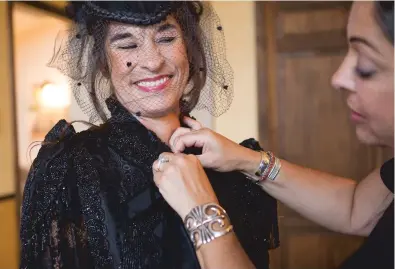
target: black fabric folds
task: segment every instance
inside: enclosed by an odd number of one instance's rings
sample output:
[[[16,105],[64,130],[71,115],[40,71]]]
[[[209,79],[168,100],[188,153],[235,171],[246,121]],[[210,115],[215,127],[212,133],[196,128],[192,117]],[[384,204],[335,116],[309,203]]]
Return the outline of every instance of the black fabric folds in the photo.
[[[147,129],[113,98],[109,98],[106,103],[112,115],[109,121],[100,126],[78,133],[64,120],[58,122],[48,134],[42,147],[30,170],[24,193],[21,226],[21,268],[61,268],[65,269],[92,268],[200,268],[192,245],[184,228],[182,221],[163,199],[152,180],[152,163],[158,158],[159,154],[170,150],[155,134]],[[257,268],[269,268],[269,260],[268,249],[278,247],[277,210],[277,202],[239,172],[221,173],[210,170],[206,171],[222,206],[227,210],[242,245]],[[243,145],[259,150],[259,144],[254,140],[246,140]]]

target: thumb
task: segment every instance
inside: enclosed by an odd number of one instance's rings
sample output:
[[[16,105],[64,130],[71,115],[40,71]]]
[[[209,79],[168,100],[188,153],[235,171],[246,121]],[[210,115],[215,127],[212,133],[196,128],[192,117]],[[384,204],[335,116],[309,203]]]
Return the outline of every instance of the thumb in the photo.
[[[191,129],[182,127],[180,127],[176,129],[171,136],[169,140],[169,144],[170,146],[174,144],[175,144],[175,140],[176,140],[181,136],[184,134],[191,132]]]
[[[201,131],[194,131],[192,132],[191,132],[180,135],[174,139],[172,144],[170,146],[173,152],[176,153],[180,153],[184,151],[186,147],[193,147],[202,148],[207,146],[208,140],[206,135]]]
[[[208,168],[212,166],[212,162],[210,160],[210,154],[206,152],[204,152],[200,155],[195,155],[197,159],[198,159],[200,163],[203,167]]]

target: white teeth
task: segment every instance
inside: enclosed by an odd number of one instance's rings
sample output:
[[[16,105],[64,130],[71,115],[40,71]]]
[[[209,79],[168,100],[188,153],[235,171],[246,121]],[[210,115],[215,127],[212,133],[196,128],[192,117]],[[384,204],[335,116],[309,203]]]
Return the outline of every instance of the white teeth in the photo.
[[[147,81],[138,82],[137,85],[145,87],[156,87],[164,83],[170,78],[167,77],[165,77],[155,81],[151,81],[147,82]]]

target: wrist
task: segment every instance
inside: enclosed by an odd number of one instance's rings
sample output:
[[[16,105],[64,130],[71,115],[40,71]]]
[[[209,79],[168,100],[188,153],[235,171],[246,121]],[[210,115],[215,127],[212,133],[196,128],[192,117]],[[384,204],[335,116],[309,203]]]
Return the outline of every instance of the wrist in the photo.
[[[242,171],[248,178],[258,184],[259,184],[269,178],[272,182],[276,178],[280,170],[281,166],[280,160],[270,151],[266,152],[264,151],[259,152],[260,158],[259,165],[255,166],[255,170],[252,165],[254,162],[249,161],[250,166],[249,166],[248,170]]]
[[[247,174],[251,176],[255,176],[255,173],[260,164],[261,160],[261,153],[244,147],[245,153],[241,155],[244,157],[241,159],[239,164],[238,167],[240,172]]]
[[[187,231],[197,251],[202,245],[203,245],[208,243],[229,233],[233,232],[233,227],[230,221],[229,217],[224,209],[217,203],[207,203],[194,208],[188,213],[184,219],[184,224]]]
[[[194,208],[201,207],[207,204],[215,204],[219,205],[219,202],[216,196],[207,198],[199,197],[204,199],[199,199],[199,201],[194,201],[190,203],[188,203],[188,206],[182,208],[184,209],[178,213],[180,214],[178,214],[182,220],[186,220],[185,219],[189,213],[190,214]]]

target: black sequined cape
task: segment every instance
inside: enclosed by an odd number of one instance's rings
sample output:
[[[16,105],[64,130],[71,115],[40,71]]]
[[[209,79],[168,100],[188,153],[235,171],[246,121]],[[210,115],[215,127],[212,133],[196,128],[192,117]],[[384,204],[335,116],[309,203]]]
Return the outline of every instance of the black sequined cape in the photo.
[[[167,152],[171,150],[114,99],[109,98],[107,104],[112,116],[105,124],[79,133],[75,132],[73,127],[63,120],[56,124],[46,137],[37,157],[32,165],[24,191],[21,225],[21,268],[45,269],[50,268],[72,269],[85,268],[167,268],[171,269],[200,268],[193,247],[183,226],[182,221],[164,200],[153,182],[152,164],[162,152]],[[269,262],[268,250],[278,246],[277,212],[276,201],[238,172],[220,173],[210,170],[206,171],[222,206],[226,209],[230,217],[237,236],[245,250],[257,268],[268,268]],[[259,150],[259,145],[254,139],[243,141],[244,146]]]

